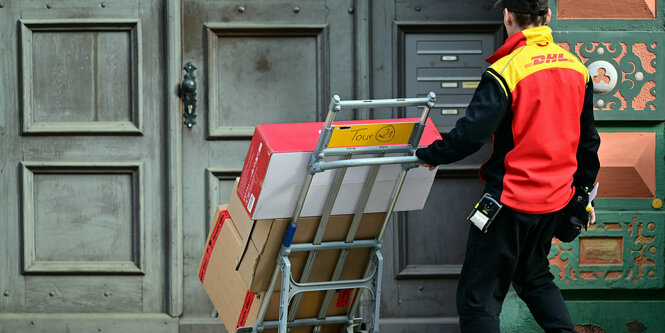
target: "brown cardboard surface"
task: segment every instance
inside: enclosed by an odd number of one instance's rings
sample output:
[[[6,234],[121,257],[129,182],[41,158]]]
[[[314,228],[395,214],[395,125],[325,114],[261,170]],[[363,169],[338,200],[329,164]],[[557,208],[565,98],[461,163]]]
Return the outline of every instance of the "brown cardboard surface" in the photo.
[[[242,224],[235,229],[251,230],[243,241],[243,247],[238,253],[236,268],[253,292],[265,291],[267,287],[276,263],[276,258],[280,249],[290,219],[256,220],[251,220],[246,211],[237,198],[231,198],[229,209],[234,224]],[[328,281],[331,277],[341,250],[318,251],[317,257],[308,282]],[[340,279],[361,279],[369,258],[369,249],[352,249],[347,257],[347,261]],[[335,215],[330,218],[322,241],[344,241],[354,215]],[[364,215],[356,234],[355,239],[372,239],[378,234],[384,219],[385,213],[372,213]],[[306,217],[299,220],[298,227],[294,236],[293,243],[307,243],[313,241],[321,217]],[[291,262],[294,280],[298,282],[309,253],[302,252],[290,254],[289,258]],[[231,192],[231,197],[235,196],[235,192]],[[251,223],[252,227],[246,227]]]
[[[221,224],[221,230],[216,240],[214,238],[215,227],[212,228],[206,244],[206,248],[200,269],[203,268],[206,256],[210,256],[204,274],[200,276],[204,287],[221,318],[228,332],[235,332],[235,328],[247,295],[247,287],[241,277],[228,273],[234,273],[235,259],[233,255],[226,255],[230,252],[235,252],[239,249],[241,242],[240,236],[229,218],[220,222],[220,213],[226,209],[225,205],[217,208],[213,221],[217,224]],[[256,317],[258,310],[253,307],[247,317]],[[210,247],[212,251],[206,251]]]
[[[243,249],[249,240],[250,235],[254,226],[254,221],[250,219],[248,214],[241,214],[239,213],[245,209],[237,194],[237,189],[239,182],[239,178],[236,178],[234,184],[230,197],[228,205],[228,210],[232,218],[241,238],[243,242]]]
[[[217,208],[214,220],[215,225],[211,229],[206,245],[200,268],[204,270],[200,275],[203,285],[225,326],[228,332],[235,332],[236,326],[240,323],[239,319],[243,314],[245,327],[253,325],[264,298],[264,293],[251,293],[243,278],[235,269],[236,257],[242,245],[240,235],[231,218],[227,217],[226,205]],[[296,317],[301,318],[316,317],[326,292],[310,292],[305,294]],[[345,315],[347,312],[354,294],[337,291],[330,304],[328,316]],[[266,320],[277,320],[279,313],[279,293],[275,292],[271,300],[266,316]],[[323,332],[338,332],[341,325],[327,325],[323,327]],[[294,328],[291,332],[311,332],[313,327]],[[276,330],[266,330],[266,332],[276,332]]]
[[[259,239],[255,244],[253,240],[254,234],[245,251],[245,255],[239,263],[238,270],[249,285],[251,291],[262,291],[266,290],[276,263],[276,258],[278,254],[288,222],[283,220],[273,220],[272,222],[262,221],[257,221],[257,225],[271,226],[267,239]],[[308,282],[328,281],[331,277],[341,250],[325,250],[318,253]],[[361,279],[369,258],[369,249],[352,249],[347,257],[347,261],[340,279]],[[300,221],[294,239],[294,243],[305,242],[311,242],[318,226],[319,219],[307,218]],[[335,227],[331,227],[324,237],[324,241],[343,240],[343,236],[334,234],[344,231],[344,237],[351,220],[352,216],[333,216],[329,223],[335,223]],[[356,239],[367,239],[373,237],[362,237],[360,231],[365,235],[377,233],[383,220],[383,213],[379,216],[363,220]],[[292,253],[289,257],[292,267],[292,273],[295,281],[300,281],[301,274],[308,256],[307,252]],[[255,246],[259,243],[264,246]]]

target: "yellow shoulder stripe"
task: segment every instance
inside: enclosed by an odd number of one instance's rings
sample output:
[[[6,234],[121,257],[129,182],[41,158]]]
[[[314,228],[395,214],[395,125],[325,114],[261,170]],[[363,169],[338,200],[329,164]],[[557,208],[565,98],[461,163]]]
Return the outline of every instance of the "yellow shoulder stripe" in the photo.
[[[507,89],[504,84],[502,80],[498,78],[495,74],[489,71],[486,71],[495,78],[502,88],[506,97],[508,97],[508,93]]]

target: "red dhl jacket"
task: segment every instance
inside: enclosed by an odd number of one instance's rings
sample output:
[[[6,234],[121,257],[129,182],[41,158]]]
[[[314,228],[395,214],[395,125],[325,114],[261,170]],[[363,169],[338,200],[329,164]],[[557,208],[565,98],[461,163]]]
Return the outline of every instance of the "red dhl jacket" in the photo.
[[[493,154],[481,169],[480,176],[486,183],[485,190],[513,209],[525,213],[540,214],[558,211],[568,203],[574,194],[574,186],[592,186],[599,170],[598,150],[600,143],[593,116],[593,85],[587,69],[577,57],[554,43],[551,30],[547,25],[524,30],[509,37],[501,48],[486,60],[492,64],[483,75],[464,117],[458,120],[454,129],[442,139],[416,151],[417,156],[430,165],[447,164],[461,159],[479,150],[481,146],[491,139],[493,143]]]

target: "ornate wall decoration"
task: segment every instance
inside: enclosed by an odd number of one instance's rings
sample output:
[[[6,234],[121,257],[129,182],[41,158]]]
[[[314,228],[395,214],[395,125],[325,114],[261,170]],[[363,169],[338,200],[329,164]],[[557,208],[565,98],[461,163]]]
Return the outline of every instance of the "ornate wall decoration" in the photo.
[[[661,41],[663,34],[659,33],[628,34],[623,32],[585,33],[577,33],[559,32],[555,38],[561,46],[578,56],[588,68],[594,83],[594,107],[596,111],[596,118],[602,120],[660,120],[665,119],[662,104],[656,93],[656,88],[662,84],[662,75],[657,75],[658,66],[657,57],[663,45]]]
[[[554,239],[549,255],[551,270],[555,277],[555,281],[561,289],[599,289],[614,288],[631,289],[662,288],[664,284],[663,273],[664,258],[662,252],[664,221],[662,214],[654,213],[633,213],[625,212],[617,214],[598,214],[599,222],[590,226],[588,231],[584,231],[580,237],[572,242],[564,243]]]
[[[596,0],[557,0],[557,17],[561,19],[582,19],[597,18],[608,19],[612,18],[619,19],[654,19],[656,16],[656,0],[626,0],[618,1]]]
[[[620,132],[614,133],[600,132],[601,144],[598,154],[601,164],[600,170],[596,180],[603,185],[599,187],[598,196],[604,198],[656,198],[657,181],[656,158],[657,136],[655,132]]]

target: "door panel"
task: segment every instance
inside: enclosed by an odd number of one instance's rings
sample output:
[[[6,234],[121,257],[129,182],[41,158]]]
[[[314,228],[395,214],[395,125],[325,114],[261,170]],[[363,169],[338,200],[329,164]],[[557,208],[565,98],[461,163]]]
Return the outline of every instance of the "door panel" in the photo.
[[[198,278],[198,269],[212,216],[217,205],[227,202],[235,178],[240,175],[255,125],[263,123],[282,123],[322,121],[332,94],[338,94],[345,99],[354,99],[354,43],[353,35],[355,18],[352,1],[255,1],[243,4],[233,1],[184,0],[183,5],[183,61],[193,63],[197,68],[197,124],[190,129],[183,128],[183,171],[185,183],[183,194],[187,201],[184,207],[184,283],[185,299],[182,329],[188,331],[211,329],[223,330],[220,320],[215,317],[213,308]],[[338,119],[354,119],[354,113],[339,114]]]
[[[209,139],[240,136],[249,137],[253,134],[254,126],[259,123],[279,123],[295,121],[308,122],[317,121],[317,113],[312,110],[325,110],[322,98],[325,94],[323,88],[330,78],[314,69],[327,69],[327,29],[323,26],[316,27],[280,26],[273,25],[255,29],[226,27],[211,28],[211,23],[207,30],[208,52],[207,56],[209,117],[208,121]],[[290,110],[288,119],[278,110]]]
[[[26,279],[26,311],[33,313],[142,313],[141,295],[142,291],[142,281],[141,277],[125,276],[59,276],[55,277],[31,276]]]
[[[69,273],[101,272],[114,273],[144,273],[144,220],[142,214],[143,190],[140,164],[129,165],[116,164],[100,166],[51,163],[40,163],[22,162],[22,184],[24,250],[24,273],[29,274],[56,272]],[[85,205],[81,205],[81,198],[89,200]]]
[[[430,91],[437,93],[437,100],[430,116],[442,133],[450,131],[458,119],[463,116],[481,75],[488,65],[484,60],[502,43],[503,33],[499,13],[486,10],[481,2],[458,5],[433,1],[397,1],[393,2],[372,3],[372,44],[374,49],[391,49],[392,53],[373,51],[374,79],[373,91],[375,96],[424,96]],[[457,280],[461,271],[469,225],[465,220],[470,210],[482,194],[484,185],[478,177],[478,170],[491,152],[491,145],[485,145],[480,151],[456,163],[439,167],[435,181],[424,209],[420,211],[396,214],[393,226],[387,230],[383,250],[388,268],[384,272],[381,315],[381,330],[388,332],[459,332],[455,302]],[[416,116],[421,112],[414,108],[407,108],[405,115]]]
[[[165,223],[164,124],[162,111],[165,107],[162,71],[164,47],[162,35],[163,3],[159,1],[120,0],[107,3],[22,1],[4,2],[0,10],[2,29],[1,39],[5,47],[0,65],[3,74],[0,125],[2,137],[1,178],[0,187],[7,196],[0,198],[1,231],[0,272],[0,326],[13,332],[30,331],[48,321],[56,328],[78,330],[93,324],[100,330],[111,330],[115,327],[109,319],[118,313],[134,316],[136,326],[152,327],[148,331],[174,331],[173,319],[164,314],[168,291],[166,278],[167,238]],[[62,325],[78,315],[85,319]],[[28,317],[37,321],[25,326]],[[161,319],[161,327],[153,324]],[[142,77],[151,78],[147,84]]]
[[[141,47],[139,43],[140,20],[103,20],[93,24],[64,19],[44,24],[39,21],[21,20],[22,77],[26,78],[23,82],[23,101],[24,133],[69,133],[78,131],[91,133],[108,132],[127,132],[140,133],[142,127],[140,104],[141,91],[139,66],[142,62]],[[78,78],[68,83],[66,78]],[[52,112],[55,107],[62,112]],[[70,66],[77,63],[84,66]]]
[[[452,277],[459,273],[464,256],[464,252],[469,225],[464,222],[468,213],[482,193],[484,184],[477,179],[476,173],[443,170],[440,171],[423,211],[409,212],[404,220],[398,220],[399,257],[399,264],[396,277],[408,279],[433,277],[431,278]],[[421,244],[417,247],[409,246],[411,244]]]

